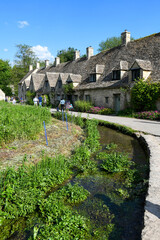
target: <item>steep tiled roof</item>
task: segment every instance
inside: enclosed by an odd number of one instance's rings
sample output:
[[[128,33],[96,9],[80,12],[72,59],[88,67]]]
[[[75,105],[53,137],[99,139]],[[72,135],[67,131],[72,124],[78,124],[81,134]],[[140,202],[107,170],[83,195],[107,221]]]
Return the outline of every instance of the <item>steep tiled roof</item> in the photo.
[[[74,61],[70,61],[65,63],[62,63],[56,66],[52,66],[39,70],[38,73],[46,73],[68,74],[70,73],[82,76],[82,82],[78,88],[83,88],[82,84],[86,88],[92,88],[93,86],[98,87],[104,87],[117,86],[116,81],[112,82],[112,71],[118,67],[122,70],[130,69],[130,68],[136,60],[137,64],[144,70],[151,70],[151,77],[153,81],[160,81],[160,32],[134,41],[128,42],[127,45],[121,45],[108,50],[103,51],[98,54],[93,56],[89,59],[85,58],[80,58]],[[88,80],[91,73],[95,72],[95,69],[97,64],[101,65],[105,65],[104,70],[102,74],[96,83],[87,83],[87,79]],[[53,86],[55,86],[56,77],[53,81]],[[122,80],[119,80],[119,83],[123,85],[124,84]],[[127,78],[125,78],[125,82],[127,82]]]
[[[152,71],[152,67],[151,62],[146,60],[136,59],[135,61],[141,69],[145,70]]]
[[[115,70],[123,70],[127,71],[128,69],[128,62],[126,61],[120,61],[117,65],[117,66],[112,69]]]
[[[55,87],[57,81],[59,76],[59,73],[47,72],[46,73],[46,74],[50,87],[53,87],[51,88]]]
[[[24,82],[24,83],[26,86],[26,88],[29,88],[30,83],[30,79],[26,79]]]
[[[32,74],[32,79],[35,91],[37,91],[40,87],[40,85],[44,78],[45,74],[41,74],[35,73],[37,74]]]
[[[21,83],[35,71],[33,70],[30,71],[23,77],[19,83]]]
[[[62,81],[62,84],[65,84],[67,79],[69,75],[69,73],[60,73],[60,77]]]
[[[78,74],[69,74],[67,81],[72,81],[74,83],[81,83],[82,76]]]

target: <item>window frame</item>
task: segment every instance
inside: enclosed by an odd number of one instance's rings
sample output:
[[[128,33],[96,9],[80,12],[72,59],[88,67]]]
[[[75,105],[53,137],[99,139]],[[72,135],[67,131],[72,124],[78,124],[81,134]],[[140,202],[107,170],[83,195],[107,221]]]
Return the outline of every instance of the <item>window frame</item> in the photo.
[[[85,95],[85,101],[87,102],[91,102],[91,98],[90,95]]]
[[[112,80],[120,80],[120,70],[113,70],[112,73]]]
[[[89,81],[92,82],[96,82],[96,74],[94,73],[95,74],[90,74],[90,78]]]
[[[109,102],[109,97],[105,97],[105,103],[108,104]]]
[[[136,68],[138,69],[131,69],[132,73],[132,81],[137,80],[140,78],[140,68]]]

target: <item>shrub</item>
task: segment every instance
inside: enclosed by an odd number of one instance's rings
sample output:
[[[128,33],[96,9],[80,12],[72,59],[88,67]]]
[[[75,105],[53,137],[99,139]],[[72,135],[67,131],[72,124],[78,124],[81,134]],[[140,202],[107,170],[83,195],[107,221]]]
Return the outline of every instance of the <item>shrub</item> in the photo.
[[[120,110],[117,115],[120,116],[134,117],[134,112],[132,108],[127,108],[123,110]]]
[[[105,108],[102,107],[93,107],[87,112],[95,114],[100,114],[101,110]]]
[[[108,115],[115,113],[114,112],[114,110],[110,109],[111,108],[97,107],[93,107],[87,112],[95,114]]]
[[[144,112],[139,112],[134,114],[133,116],[136,118],[144,119],[155,120],[160,119],[160,112],[156,111],[142,111]]]
[[[144,79],[140,79],[137,81],[136,82],[131,91],[131,102],[133,106],[134,110],[138,111],[151,110],[155,110],[156,108],[156,100],[158,99],[160,91],[160,84],[158,83],[154,83],[149,80],[147,81],[142,80]]]
[[[92,102],[84,101],[77,101],[74,103],[74,107],[76,111],[83,112],[87,112],[94,106],[90,103]]]
[[[107,115],[114,114],[114,110],[113,110],[109,108],[104,108],[100,110],[100,114],[103,115]]]
[[[27,91],[26,94],[26,99],[27,99],[26,103],[29,105],[33,105],[33,98],[34,98],[36,94],[31,92],[32,91]]]

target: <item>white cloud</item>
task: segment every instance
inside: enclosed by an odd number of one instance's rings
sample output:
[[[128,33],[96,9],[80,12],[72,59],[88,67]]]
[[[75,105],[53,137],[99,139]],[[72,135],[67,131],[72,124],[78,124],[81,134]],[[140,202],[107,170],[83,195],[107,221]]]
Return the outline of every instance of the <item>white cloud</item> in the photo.
[[[18,21],[18,26],[19,28],[23,28],[30,25],[29,24],[27,21]]]
[[[9,49],[5,48],[4,51],[7,52],[8,50]]]
[[[53,61],[54,57],[50,52],[49,53],[48,47],[39,45],[35,46],[33,46],[32,49],[33,53],[34,51],[36,55],[40,60],[48,60]]]

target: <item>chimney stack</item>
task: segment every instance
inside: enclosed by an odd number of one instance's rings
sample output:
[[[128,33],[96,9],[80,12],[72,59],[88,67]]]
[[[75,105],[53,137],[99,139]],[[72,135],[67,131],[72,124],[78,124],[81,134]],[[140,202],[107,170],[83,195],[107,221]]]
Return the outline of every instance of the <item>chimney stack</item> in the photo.
[[[122,45],[127,45],[128,42],[130,42],[130,31],[129,33],[126,29],[125,31],[121,33],[121,37]]]
[[[76,59],[80,58],[80,51],[76,50],[74,53],[74,60],[78,60]]]
[[[33,69],[33,65],[29,65],[29,71],[32,71]]]
[[[90,47],[86,48],[87,59],[90,59],[91,56],[92,58],[93,54],[93,49],[90,45]]]
[[[49,60],[45,60],[45,67],[46,69],[49,65]]]
[[[36,69],[40,69],[40,63],[38,61],[36,64]]]
[[[61,58],[57,57],[55,59],[55,66],[59,65],[60,63],[60,59]]]

